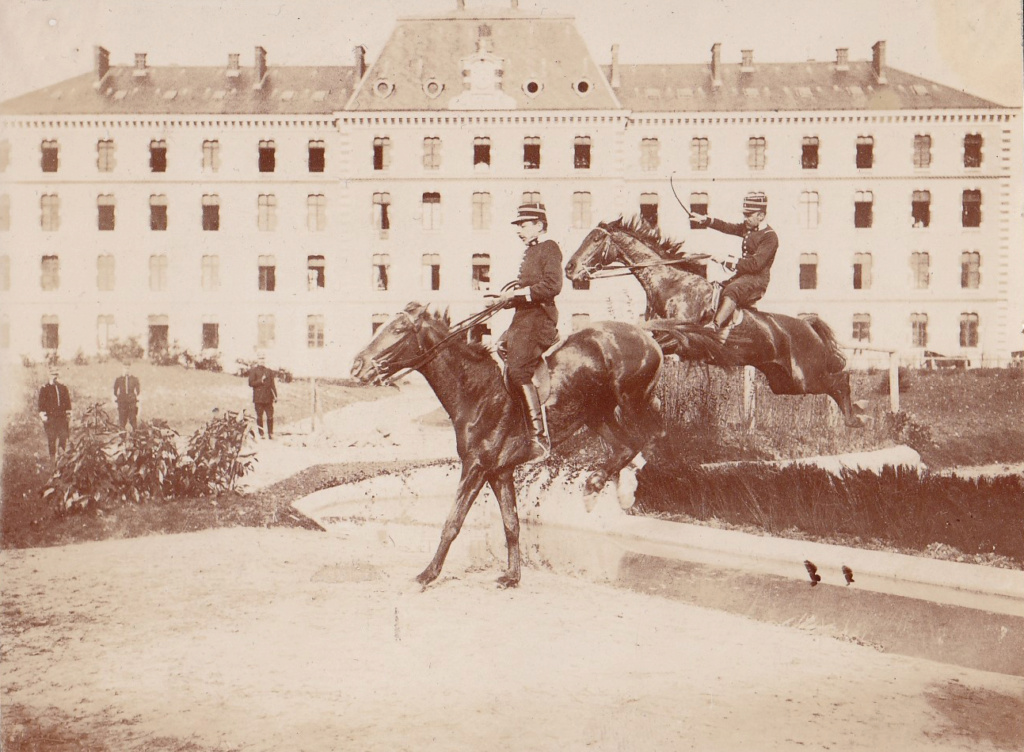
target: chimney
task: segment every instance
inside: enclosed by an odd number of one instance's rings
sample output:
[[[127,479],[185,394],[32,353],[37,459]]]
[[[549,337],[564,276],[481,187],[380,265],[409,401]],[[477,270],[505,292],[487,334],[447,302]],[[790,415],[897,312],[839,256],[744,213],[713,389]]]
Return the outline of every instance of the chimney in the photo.
[[[611,60],[610,83],[611,87],[616,90],[621,86],[620,70],[619,65],[619,44],[613,44],[611,48]]]
[[[873,53],[872,66],[878,84],[886,84],[887,80],[885,72],[886,63],[885,59],[886,51],[886,41],[877,41],[872,48]]]
[[[253,85],[253,89],[262,89],[264,84],[268,69],[267,62],[267,51],[261,46],[255,46],[255,81]]]
[[[135,53],[135,67],[133,71],[133,77],[143,77],[147,76],[147,66],[146,61],[147,53]]]
[[[716,88],[720,87],[722,83],[721,74],[721,43],[716,42],[712,46],[711,51],[712,55],[711,64],[711,85]]]
[[[849,52],[848,48],[836,48],[836,71],[849,71]]]
[[[101,46],[95,46],[95,63],[96,77],[97,81],[101,81],[110,69],[110,64],[109,59],[110,55],[109,51]]]
[[[357,78],[361,80],[367,71],[366,57],[366,47],[359,45],[353,48]]]
[[[753,49],[741,50],[741,72],[749,73],[754,71],[753,58]]]
[[[239,53],[229,53],[228,58],[228,67],[226,73],[227,77],[232,78],[237,78],[240,74],[240,57]]]

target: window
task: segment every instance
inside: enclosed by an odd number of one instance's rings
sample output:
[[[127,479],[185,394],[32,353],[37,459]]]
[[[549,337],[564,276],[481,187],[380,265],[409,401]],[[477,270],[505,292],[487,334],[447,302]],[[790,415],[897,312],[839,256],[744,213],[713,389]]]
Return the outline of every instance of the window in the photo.
[[[57,140],[44,140],[41,144],[41,168],[43,172],[57,172],[59,164],[59,146]]]
[[[658,223],[658,209],[659,201],[658,194],[652,193],[643,193],[640,197],[640,213],[642,220],[652,227],[657,227]]]
[[[811,229],[818,227],[820,220],[820,215],[819,194],[815,191],[805,191],[801,193],[799,201],[799,213],[798,222],[800,227]]]
[[[102,314],[97,316],[97,347],[100,352],[105,352],[109,350],[110,342],[116,338],[115,320],[113,315],[109,314]]]
[[[440,254],[423,254],[422,258],[423,272],[423,289],[436,291],[440,289]]]
[[[387,238],[390,225],[389,211],[390,207],[390,193],[373,193],[373,224],[379,231],[379,235],[382,239]]]
[[[571,318],[572,331],[577,332],[590,326],[590,315],[587,313],[574,313]]]
[[[870,289],[871,281],[872,257],[870,253],[858,253],[854,255],[853,270],[853,290]]]
[[[523,154],[524,169],[539,169],[541,158],[541,141],[539,137],[524,137]]]
[[[873,153],[874,139],[870,136],[858,136],[856,143],[856,167],[860,169],[870,169],[873,165]]]
[[[855,211],[854,224],[856,228],[868,228],[872,227],[873,221],[873,193],[870,191],[858,191],[855,195]]]
[[[914,191],[912,194],[912,226],[915,228],[927,228],[930,224],[930,203],[931,197],[929,191]]]
[[[390,138],[386,137],[378,137],[373,139],[373,169],[378,171],[388,169],[390,165],[390,155],[391,147]]]
[[[925,168],[930,166],[931,162],[931,135],[915,135],[913,142],[913,166],[916,168]]]
[[[802,169],[817,169],[819,165],[819,137],[804,137],[802,141],[801,163]]]
[[[441,139],[437,137],[426,137],[423,141],[423,165],[424,169],[431,170],[439,169],[441,162]]]
[[[912,285],[914,289],[928,289],[930,282],[930,254],[926,252],[912,252],[910,261],[912,276]]]
[[[202,146],[203,159],[202,162],[202,168],[203,172],[218,172],[220,165],[220,145],[218,140],[204,140]]]
[[[307,287],[309,291],[314,291],[325,288],[325,257],[321,255],[309,255],[307,258]]]
[[[9,166],[10,158],[10,141],[5,138],[0,140],[0,172],[5,172],[7,167]]]
[[[312,173],[323,173],[325,170],[325,142],[321,140],[310,140],[308,144],[308,171]]]
[[[472,215],[473,229],[478,230],[485,230],[490,228],[491,224],[491,213],[492,201],[491,194],[486,192],[474,192],[472,195]]]
[[[216,290],[220,288],[219,266],[219,256],[215,255],[204,255],[201,260],[201,285],[203,290],[210,291]]]
[[[491,279],[490,276],[491,267],[489,254],[482,253],[472,254],[472,271],[471,286],[474,291],[489,291]]]
[[[527,191],[522,193],[521,204],[536,203],[543,203],[540,192],[536,191]]]
[[[148,317],[148,350],[150,354],[167,351],[169,343],[169,320],[167,315],[152,315]]]
[[[927,314],[921,313],[912,313],[910,318],[911,324],[911,347],[924,348],[928,346],[928,318]]]
[[[97,289],[100,291],[113,291],[115,283],[115,262],[114,255],[101,255],[97,257]]]
[[[59,227],[59,197],[55,194],[43,194],[40,199],[41,213],[41,228],[45,231],[56,231]]]
[[[439,229],[441,224],[441,197],[439,193],[433,192],[426,192],[422,194],[422,225],[424,230],[432,230]]]
[[[690,213],[707,215],[709,208],[709,201],[708,194],[704,192],[692,192],[690,195]],[[707,225],[700,225],[691,220],[690,225],[690,229],[706,229]]]
[[[371,333],[375,334],[380,327],[387,323],[389,315],[381,313],[371,315]]]
[[[960,336],[959,341],[961,347],[977,347],[979,342],[979,316],[975,313],[962,313],[960,319]]]
[[[962,207],[962,227],[980,227],[981,221],[981,190],[963,190]]]
[[[489,166],[491,163],[491,142],[490,138],[484,137],[475,137],[473,145],[473,166]]]
[[[9,291],[11,286],[10,269],[10,256],[5,254],[0,257],[0,291]]]
[[[275,229],[277,224],[276,213],[276,209],[277,205],[276,196],[268,194],[262,194],[258,196],[258,229],[261,231],[271,231]]]
[[[588,192],[574,192],[572,196],[572,227],[575,229],[584,229],[592,226],[592,195]]]
[[[102,139],[97,142],[97,167],[99,172],[112,172],[116,164],[114,153],[114,142],[110,139]]]
[[[98,230],[103,231],[113,231],[115,227],[115,200],[113,195],[106,194],[98,196],[97,201],[97,207],[98,213],[97,222]]]
[[[706,138],[695,138],[691,139],[691,169],[698,171],[707,171],[709,163],[709,140]]]
[[[372,258],[372,289],[379,291],[386,291],[388,288],[389,280],[390,254],[374,254]]]
[[[765,166],[766,138],[762,137],[751,137],[748,141],[748,167],[752,170],[763,170]]]
[[[260,140],[258,147],[258,170],[262,173],[269,173],[275,171],[276,163],[276,144],[274,140]]]
[[[587,136],[577,136],[574,140],[574,157],[573,161],[575,169],[589,169],[591,165],[591,138]]]
[[[60,278],[59,257],[55,255],[47,255],[42,257],[41,262],[41,278],[40,282],[42,291],[53,291],[59,289],[60,283]]]
[[[167,199],[166,195],[151,195],[149,200],[150,208],[150,227],[152,231],[166,231],[168,226],[168,216]]]
[[[966,251],[961,254],[961,289],[978,289],[980,286],[980,253],[976,251]]]
[[[660,165],[660,144],[658,138],[645,138],[641,140],[640,149],[640,165],[642,171],[655,171]]]
[[[214,350],[219,349],[219,324],[215,322],[202,322],[202,349],[207,350]]]
[[[151,255],[149,261],[149,286],[151,291],[165,291],[167,287],[168,259],[167,255]]]
[[[261,291],[271,292],[276,290],[276,257],[272,255],[260,255],[258,258],[258,289]]]
[[[817,281],[818,257],[816,253],[805,253],[800,255],[799,266],[799,289],[804,290],[810,290],[817,289]]]
[[[257,316],[257,347],[261,348],[272,348],[276,341],[276,323],[274,314],[263,314]]]
[[[43,349],[50,350],[57,350],[59,347],[59,324],[57,316],[49,315],[43,315],[41,322],[41,344]]]
[[[479,323],[471,327],[469,331],[469,341],[473,343],[479,343],[483,342],[485,336],[489,338],[492,333],[490,327],[484,323]]]
[[[310,349],[322,349],[325,345],[325,324],[323,315],[309,315],[307,318],[307,347]]]
[[[964,145],[963,163],[965,168],[977,168],[981,166],[982,162],[982,150],[983,140],[981,134],[967,134],[964,138]]]
[[[870,314],[866,313],[854,313],[852,323],[852,340],[860,342],[870,342],[871,338],[870,334],[871,320]]]
[[[166,172],[167,166],[167,146],[165,140],[152,140],[150,143],[150,171],[156,173]]]
[[[205,231],[219,231],[219,211],[220,205],[219,196],[214,194],[207,194],[202,196],[202,229]]]
[[[10,199],[10,194],[0,194],[0,231],[9,231],[11,222]]]

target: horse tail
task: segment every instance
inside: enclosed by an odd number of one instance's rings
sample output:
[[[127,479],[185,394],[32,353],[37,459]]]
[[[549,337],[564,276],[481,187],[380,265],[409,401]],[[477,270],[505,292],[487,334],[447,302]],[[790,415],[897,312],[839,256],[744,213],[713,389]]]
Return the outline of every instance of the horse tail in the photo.
[[[643,327],[650,333],[661,348],[664,355],[677,355],[681,360],[720,364],[727,362],[725,346],[718,333],[696,324],[672,319],[656,319],[644,323]]]
[[[828,373],[841,373],[845,368],[847,363],[845,355],[831,327],[817,315],[812,314],[804,317],[805,320],[829,351],[829,358],[826,365]]]

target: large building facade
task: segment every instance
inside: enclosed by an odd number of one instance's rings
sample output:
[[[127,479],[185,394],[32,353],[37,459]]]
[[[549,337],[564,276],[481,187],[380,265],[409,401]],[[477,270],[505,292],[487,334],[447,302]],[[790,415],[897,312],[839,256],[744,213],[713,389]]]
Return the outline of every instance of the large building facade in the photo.
[[[153,67],[139,54],[133,66],[115,66],[99,47],[93,72],[4,103],[0,109],[0,281],[3,299],[0,344],[8,356],[102,352],[114,338],[138,337],[146,347],[220,351],[227,363],[258,351],[302,374],[341,375],[378,324],[412,300],[435,303],[459,319],[481,308],[487,293],[515,276],[522,253],[509,222],[522,200],[542,200],[566,258],[598,221],[639,214],[694,252],[736,253],[738,240],[690,227],[669,186],[670,175],[683,202],[712,215],[736,220],[744,193],[763,189],[781,245],[763,310],[820,314],[848,345],[897,350],[911,363],[930,351],[967,357],[975,365],[1004,363],[1021,344],[1023,258],[1021,113],[886,66],[884,41],[864,60],[852,60],[844,48],[829,62],[759,64],[748,50],[728,64],[716,44],[705,62],[647,66],[595,63],[571,19],[505,9],[468,11],[460,4],[450,15],[400,20],[375,61],[357,47],[351,66],[275,67],[259,47],[251,68],[232,53],[220,68]],[[589,289],[567,289],[559,299],[563,334],[598,318],[639,318],[645,306],[641,289],[628,279],[594,281]]]

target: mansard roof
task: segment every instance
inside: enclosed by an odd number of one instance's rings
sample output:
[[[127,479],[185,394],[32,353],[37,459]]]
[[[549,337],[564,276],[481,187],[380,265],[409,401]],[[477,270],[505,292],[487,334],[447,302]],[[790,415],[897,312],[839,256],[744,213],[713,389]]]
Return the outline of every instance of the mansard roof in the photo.
[[[615,90],[623,107],[636,112],[666,112],[868,110],[975,109],[1003,108],[998,104],[890,67],[885,68],[886,83],[879,83],[871,61],[850,61],[847,70],[838,70],[835,62],[759,63],[745,67],[740,64],[721,64],[720,86],[712,86],[711,64],[647,64],[618,66],[619,85]],[[612,79],[611,66],[603,66],[605,75]]]
[[[512,9],[500,11],[459,11],[435,17],[401,19],[348,105],[348,110],[369,111],[476,109],[557,110],[612,110],[620,107],[601,70],[591,56],[571,17],[544,16]],[[483,65],[479,75],[473,60],[490,60],[496,71]],[[486,97],[481,85],[489,85],[494,93]]]
[[[100,80],[95,73],[82,75],[0,103],[0,115],[175,114],[328,114],[343,108],[356,84],[356,69],[352,67],[268,67],[261,86],[257,86],[257,69],[253,67],[192,67],[170,66],[112,66]]]

